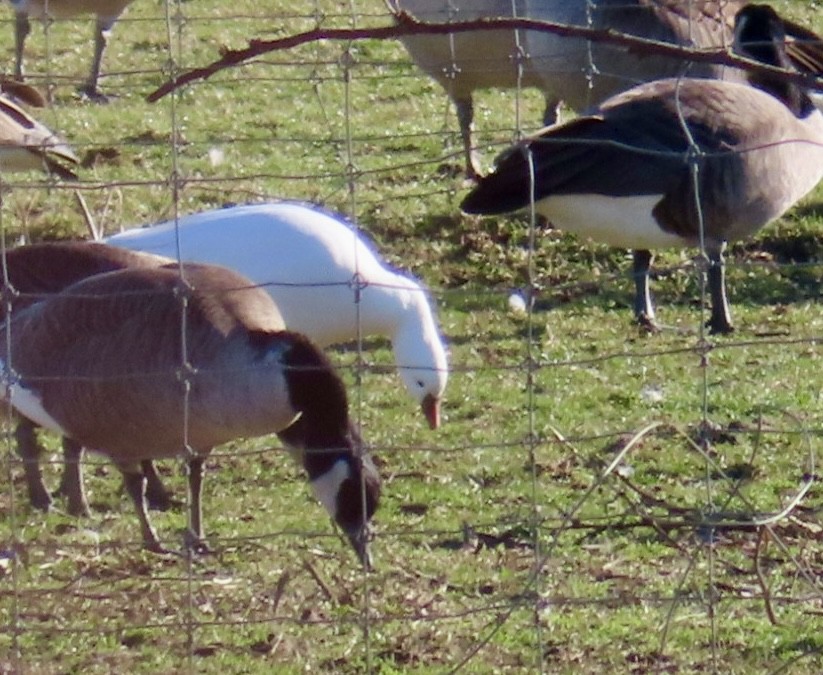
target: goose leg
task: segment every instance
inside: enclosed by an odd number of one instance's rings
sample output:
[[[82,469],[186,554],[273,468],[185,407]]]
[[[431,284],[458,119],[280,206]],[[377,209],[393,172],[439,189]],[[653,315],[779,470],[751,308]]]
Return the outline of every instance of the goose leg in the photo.
[[[80,464],[83,454],[83,447],[75,441],[65,436],[63,440],[64,464],[63,474],[58,492],[66,496],[68,501],[68,513],[74,516],[87,517],[91,514],[84,488],[84,483]]]
[[[27,15],[24,13],[17,13],[15,17],[15,78],[20,81],[24,79],[23,64],[24,43],[31,29],[31,25]]]
[[[117,19],[98,17],[96,24],[95,34],[94,53],[90,72],[87,82],[82,86],[80,91],[90,99],[99,103],[107,103],[109,98],[98,89],[98,83],[101,70],[103,54],[106,48],[114,24]]]
[[[163,554],[168,552],[161,544],[153,527],[150,522],[146,508],[145,493],[146,478],[136,465],[120,466],[124,479],[124,483],[126,490],[133,502],[140,525],[145,548],[153,552]]]
[[[152,461],[146,460],[141,462],[141,468],[147,481],[146,490],[146,500],[150,509],[162,511],[168,511],[172,506],[173,502],[171,494],[165,487]]]
[[[647,250],[635,250],[633,256],[633,273],[636,292],[634,306],[635,318],[638,324],[644,327],[652,329],[656,329],[655,314],[651,298],[649,282],[649,272],[653,257],[652,253]]]
[[[545,107],[542,121],[544,126],[549,126],[553,125],[558,121],[560,100],[556,98],[549,98],[548,95],[545,99]]]
[[[734,331],[731,319],[731,315],[728,303],[725,285],[725,264],[723,256],[723,244],[715,249],[708,250],[709,264],[707,272],[707,278],[711,302],[711,316],[707,324],[712,334],[728,334]]]
[[[190,498],[189,544],[198,552],[208,552],[208,547],[205,542],[202,524],[202,509],[201,504],[202,484],[204,472],[204,459],[199,457],[188,460],[188,479]]]
[[[39,461],[42,449],[38,443],[36,435],[36,424],[25,418],[20,418],[14,431],[18,453],[23,461],[23,465],[30,502],[33,507],[45,511],[49,510],[52,500],[44,484],[40,468]]]
[[[464,149],[464,153],[466,165],[466,173],[469,180],[476,181],[481,175],[478,158],[473,148],[473,102],[471,96],[466,99],[453,99],[455,107]]]

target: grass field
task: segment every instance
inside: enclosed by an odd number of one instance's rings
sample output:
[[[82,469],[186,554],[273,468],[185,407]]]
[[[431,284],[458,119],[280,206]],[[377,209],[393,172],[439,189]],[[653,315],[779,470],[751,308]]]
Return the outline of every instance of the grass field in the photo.
[[[390,261],[422,278],[432,290],[452,364],[441,430],[430,432],[394,373],[389,343],[376,340],[335,350],[365,439],[379,460],[385,491],[372,548],[376,571],[364,574],[274,437],[220,447],[208,464],[204,501],[206,530],[215,555],[189,561],[162,559],[141,551],[138,526],[115,469],[93,457],[85,469],[94,516],[85,520],[31,510],[12,441],[8,440],[0,509],[0,673],[352,672],[747,673],[817,673],[823,671],[823,523],[817,459],[823,427],[823,309],[821,304],[823,188],[753,239],[730,246],[728,284],[737,331],[727,338],[704,335],[699,326],[707,317],[693,251],[661,252],[653,287],[664,331],[649,335],[632,324],[631,255],[538,227],[525,216],[477,219],[461,215],[458,205],[466,191],[456,122],[441,89],[413,67],[395,41],[319,42],[267,56],[149,105],[143,98],[174,71],[212,62],[224,48],[322,26],[383,25],[389,21],[379,0],[305,3],[197,0],[166,8],[157,0],[137,0],[114,29],[100,86],[114,97],[105,107],[78,100],[73,88],[85,77],[91,55],[91,21],[35,26],[26,51],[31,82],[53,88],[54,104],[37,116],[70,141],[83,161],[78,185],[49,183],[32,174],[7,177],[0,220],[6,243],[89,236],[73,191],[80,191],[96,223],[107,232],[235,202],[287,197],[315,201],[353,216]],[[486,164],[517,135],[513,119],[539,120],[542,102],[536,92],[486,92],[478,101],[479,140]],[[823,14],[814,2],[781,2],[777,8],[823,33]],[[185,508],[153,516],[160,535],[176,546],[185,525]],[[508,311],[509,294],[526,286],[538,289],[533,311],[521,316]],[[4,5],[0,27],[8,73],[13,62],[12,12]],[[186,491],[179,467],[168,461],[161,469],[182,500]],[[46,478],[56,485],[60,440],[44,436],[52,458]]]

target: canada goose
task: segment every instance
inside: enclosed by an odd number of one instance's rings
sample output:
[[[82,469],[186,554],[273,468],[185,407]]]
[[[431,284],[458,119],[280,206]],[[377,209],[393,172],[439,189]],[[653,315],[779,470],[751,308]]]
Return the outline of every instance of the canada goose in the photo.
[[[31,29],[29,17],[45,20],[57,18],[64,19],[86,14],[96,14],[96,22],[93,59],[88,79],[80,90],[92,100],[105,101],[106,97],[98,88],[103,53],[113,26],[132,0],[9,0],[15,12],[15,76],[19,79],[23,79],[23,56],[25,40]]]
[[[3,296],[7,301],[0,309],[0,321],[7,318],[6,308],[11,308],[10,316],[14,316],[23,309],[61,291],[76,282],[96,274],[128,268],[157,267],[168,264],[170,259],[128,251],[99,243],[75,242],[54,242],[22,246],[6,251],[0,260],[5,286]],[[53,501],[44,484],[39,465],[42,449],[36,439],[36,424],[29,419],[20,418],[15,429],[15,437],[19,453],[23,462],[30,502],[36,508],[47,511]],[[79,466],[82,450],[72,439],[64,438],[64,472],[58,492],[66,495],[68,500],[68,512],[73,515],[89,515],[89,510]],[[170,506],[170,498],[155,471],[152,462],[143,462],[143,469],[147,479],[147,500],[150,506],[165,510]]]
[[[4,96],[0,96],[0,173],[33,170],[41,170],[69,180],[77,178],[76,174],[64,164],[78,164],[78,159],[70,147],[47,128],[32,117],[13,101]]]
[[[542,31],[499,30],[438,35],[412,34],[399,38],[417,65],[444,88],[454,103],[463,141],[467,176],[473,180],[481,174],[472,146],[473,94],[477,89],[531,87],[540,88],[546,100],[543,124],[555,123],[560,100],[579,112],[641,82],[682,75],[686,64],[682,60],[650,55],[600,42],[593,42]],[[423,22],[440,23],[486,18],[532,18],[563,24],[612,30],[651,39],[704,49],[729,47],[733,38],[733,18],[746,0],[596,0],[592,2],[557,0],[391,0],[394,12],[404,10]],[[780,19],[790,37],[789,56],[797,68],[818,73],[823,62],[823,44],[815,33],[797,24]],[[693,63],[685,72],[691,77],[718,77],[743,81],[746,77],[737,71],[711,64]]]
[[[802,89],[775,76],[752,75],[752,85],[697,79],[668,79],[641,85],[608,100],[594,113],[544,131],[504,153],[491,173],[463,200],[462,209],[468,213],[504,213],[528,206],[533,195],[536,210],[560,228],[616,246],[634,247],[636,284],[635,314],[640,322],[652,323],[655,318],[648,291],[650,248],[702,245],[709,259],[708,276],[712,307],[709,329],[720,334],[732,330],[725,289],[722,251],[726,241],[747,237],[779,216],[813,188],[823,175],[823,117]],[[751,5],[739,11],[736,24],[736,49],[769,64],[787,66],[781,20],[770,7]],[[693,177],[687,156],[695,157],[697,173]]]
[[[401,36],[400,40],[417,66],[438,83],[446,92],[455,108],[463,145],[467,178],[474,180],[481,175],[478,159],[473,148],[474,92],[479,89],[495,88],[508,89],[535,87],[543,88],[542,77],[533,71],[525,48],[525,31],[496,30],[486,31],[479,35],[466,32],[450,35],[412,34]],[[405,11],[421,21],[439,23],[497,17],[508,18],[525,16],[522,0],[390,0],[395,13]],[[547,125],[556,122],[559,99],[548,93],[546,97],[543,123]],[[478,49],[478,40],[482,40],[482,48]],[[516,58],[522,49],[522,59]]]
[[[105,239],[114,246],[176,258],[178,236],[182,260],[217,264],[233,269],[262,285],[274,299],[289,328],[305,334],[321,346],[354,340],[359,336],[384,335],[391,340],[399,373],[409,393],[418,401],[431,428],[439,427],[441,400],[447,383],[448,367],[446,354],[425,289],[416,281],[389,268],[347,221],[316,206],[294,202],[280,202],[230,207],[196,214],[148,228],[137,228]]]
[[[188,461],[191,498],[190,525],[196,541],[203,542],[200,496],[204,460],[213,447],[237,438],[283,432],[307,472],[314,494],[344,531],[361,560],[368,565],[367,523],[377,506],[380,479],[368,456],[362,456],[349,416],[345,387],[324,354],[303,335],[283,329],[283,320],[269,296],[245,278],[226,269],[207,265],[182,265],[182,273],[175,264],[165,268],[129,269],[89,277],[13,316],[8,323],[8,360],[3,363],[5,399],[23,416],[110,457],[123,472],[125,484],[136,509],[145,546],[151,551],[164,551],[146,513],[144,478],[139,461],[184,455]]]

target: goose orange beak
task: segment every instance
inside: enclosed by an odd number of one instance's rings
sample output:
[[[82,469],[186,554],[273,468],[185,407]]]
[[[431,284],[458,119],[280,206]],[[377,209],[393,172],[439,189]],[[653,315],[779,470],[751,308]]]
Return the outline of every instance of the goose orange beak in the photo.
[[[440,425],[440,399],[430,394],[428,394],[423,400],[421,406],[422,411],[429,425],[432,430],[437,429]]]

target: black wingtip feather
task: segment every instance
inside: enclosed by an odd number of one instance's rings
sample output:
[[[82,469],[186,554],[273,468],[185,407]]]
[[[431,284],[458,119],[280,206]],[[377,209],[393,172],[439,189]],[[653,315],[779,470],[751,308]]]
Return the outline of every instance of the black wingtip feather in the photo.
[[[529,204],[530,196],[526,188],[530,184],[528,163],[524,160],[527,152],[518,146],[498,157],[495,170],[486,176],[479,179],[478,183],[461,203],[461,210],[468,214],[499,215],[524,208]]]

